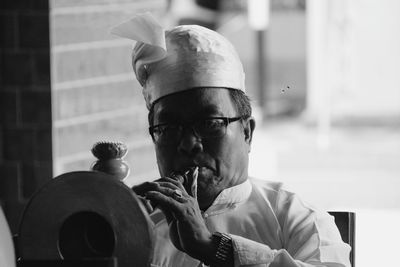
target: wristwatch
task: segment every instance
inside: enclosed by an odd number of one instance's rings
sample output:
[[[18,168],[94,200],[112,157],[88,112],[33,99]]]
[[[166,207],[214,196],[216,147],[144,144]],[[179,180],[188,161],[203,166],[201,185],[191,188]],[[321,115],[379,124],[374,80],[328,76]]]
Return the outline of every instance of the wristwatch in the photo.
[[[210,266],[229,266],[232,264],[233,258],[233,248],[232,239],[229,235],[222,233],[218,232],[214,232],[212,236],[212,239],[214,243],[217,248],[216,255],[215,253],[213,264]]]

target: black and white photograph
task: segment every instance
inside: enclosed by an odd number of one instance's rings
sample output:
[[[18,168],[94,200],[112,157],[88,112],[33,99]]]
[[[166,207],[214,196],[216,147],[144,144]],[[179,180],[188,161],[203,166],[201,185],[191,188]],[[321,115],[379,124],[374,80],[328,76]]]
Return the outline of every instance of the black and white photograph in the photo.
[[[0,267],[359,267],[398,266],[400,225],[400,1],[393,0],[9,0],[0,1]]]

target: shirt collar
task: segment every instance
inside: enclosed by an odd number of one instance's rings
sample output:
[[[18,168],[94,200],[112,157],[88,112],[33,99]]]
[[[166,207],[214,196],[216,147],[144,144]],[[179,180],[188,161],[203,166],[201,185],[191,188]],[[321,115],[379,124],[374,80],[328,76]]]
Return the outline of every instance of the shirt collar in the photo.
[[[245,201],[249,196],[252,190],[252,186],[248,178],[245,182],[223,190],[217,197],[211,206],[218,205],[236,204]]]

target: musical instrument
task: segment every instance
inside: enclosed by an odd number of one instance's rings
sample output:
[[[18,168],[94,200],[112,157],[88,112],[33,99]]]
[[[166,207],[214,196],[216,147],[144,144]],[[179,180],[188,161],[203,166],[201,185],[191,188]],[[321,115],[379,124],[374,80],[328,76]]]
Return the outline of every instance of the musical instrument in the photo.
[[[46,184],[32,196],[23,213],[16,242],[19,267],[50,266],[76,267],[80,266],[115,267],[149,266],[153,249],[152,222],[142,203],[131,189],[121,181],[129,174],[129,166],[122,160],[128,149],[121,143],[100,142],[94,145],[92,152],[98,159],[92,166],[92,171],[81,171],[65,173],[55,178]]]

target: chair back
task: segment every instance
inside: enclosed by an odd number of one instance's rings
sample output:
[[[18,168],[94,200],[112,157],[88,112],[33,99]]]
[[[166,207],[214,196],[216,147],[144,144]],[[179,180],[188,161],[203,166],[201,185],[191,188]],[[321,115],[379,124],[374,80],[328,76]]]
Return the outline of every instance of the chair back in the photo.
[[[338,228],[341,235],[343,241],[351,246],[350,259],[352,266],[353,267],[355,266],[355,213],[353,212],[337,211],[336,211],[327,212],[331,215],[334,216],[335,222]]]

